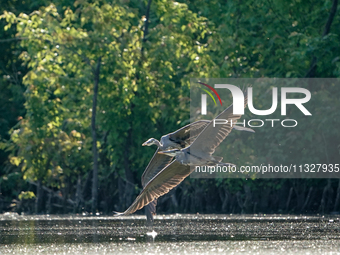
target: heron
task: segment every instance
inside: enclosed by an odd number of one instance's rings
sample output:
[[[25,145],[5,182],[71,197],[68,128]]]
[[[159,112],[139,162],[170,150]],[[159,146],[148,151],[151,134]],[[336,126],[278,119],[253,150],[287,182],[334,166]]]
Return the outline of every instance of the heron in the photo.
[[[194,170],[193,166],[202,165],[213,165],[220,164],[232,166],[234,165],[230,163],[221,163],[222,157],[213,156],[214,151],[229,134],[233,128],[246,131],[256,132],[251,129],[241,127],[240,129],[234,124],[243,116],[239,114],[233,115],[233,105],[231,105],[214,119],[225,119],[231,124],[217,125],[214,128],[213,121],[209,121],[201,132],[196,137],[191,144],[184,148],[178,148],[167,150],[159,150],[164,148],[161,143],[155,141],[150,139],[146,142],[160,145],[155,156],[159,154],[169,157],[170,163],[160,170],[155,171],[146,169],[142,177],[142,181],[150,173],[151,179],[147,182],[144,181],[143,189],[128,209],[121,213],[117,213],[115,216],[131,214],[156,200],[177,186]],[[245,94],[245,107],[247,104],[247,94]],[[152,159],[149,165],[154,160]]]
[[[166,135],[163,135],[159,142],[156,138],[151,138],[142,144],[142,146],[149,146],[156,145],[158,148],[150,161],[142,175],[141,181],[143,187],[160,171],[169,164],[172,162],[173,156],[162,154],[158,152],[163,151],[174,149],[182,149],[190,145],[195,139],[211,121],[209,120],[200,120],[193,123],[187,125],[173,132]],[[153,223],[153,217],[156,213],[157,198],[145,206],[145,211],[147,218],[148,223]],[[234,126],[233,129],[237,130],[242,131],[254,132],[254,129],[238,126]]]
[[[148,146],[157,145],[158,147],[152,158],[146,168],[141,178],[142,186],[145,187],[148,182],[160,171],[165,167],[172,161],[173,157],[166,155],[157,153],[162,150],[179,149],[184,148],[191,144],[192,140],[211,122],[207,120],[201,120],[187,125],[181,128],[174,132],[168,134],[161,137],[160,141],[152,137],[142,144],[142,146]],[[151,225],[153,221],[153,217],[156,213],[157,198],[145,207],[145,211],[147,218],[147,222]]]

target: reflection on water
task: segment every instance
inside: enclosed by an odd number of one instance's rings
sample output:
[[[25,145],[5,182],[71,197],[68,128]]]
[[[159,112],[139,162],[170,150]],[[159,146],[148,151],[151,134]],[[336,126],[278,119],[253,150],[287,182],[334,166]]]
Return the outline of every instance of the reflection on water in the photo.
[[[20,216],[16,214],[0,215],[0,254],[32,254],[36,253],[47,254],[134,254],[138,253],[153,254],[176,254],[180,253],[197,254],[229,253],[240,254],[293,254],[299,253],[322,254],[320,253],[340,254],[340,219],[336,216],[283,216],[271,215],[267,216],[249,215],[179,215],[157,216],[153,228],[145,227],[145,216],[127,216],[119,218],[114,217],[60,216],[41,215],[37,216]]]
[[[317,255],[324,254],[340,254],[340,248],[339,241],[332,240],[324,241],[312,241],[213,241],[209,242],[205,241],[183,242],[168,242],[146,243],[134,242],[112,243],[108,242],[100,243],[68,244],[52,244],[30,245],[7,245],[0,249],[4,249],[4,254],[89,254],[93,255],[102,254],[155,254],[159,255],[164,254],[249,254],[313,254]]]

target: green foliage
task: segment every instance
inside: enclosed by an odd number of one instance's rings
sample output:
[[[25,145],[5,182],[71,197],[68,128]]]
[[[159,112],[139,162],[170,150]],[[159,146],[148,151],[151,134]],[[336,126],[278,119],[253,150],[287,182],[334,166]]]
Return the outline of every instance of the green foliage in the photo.
[[[26,192],[22,191],[19,195],[18,198],[20,199],[18,200],[31,199],[35,198],[35,194],[33,192],[29,191]]]
[[[101,62],[97,114],[97,130],[100,165],[99,175],[101,203],[106,203],[107,210],[118,209],[125,197],[120,185],[128,183],[137,184],[133,192],[138,193],[140,177],[154,150],[150,148],[144,148],[140,145],[150,137],[158,138],[189,123],[189,78],[196,77],[304,77],[309,69],[314,58],[318,60],[315,77],[339,77],[340,72],[339,19],[335,18],[327,36],[323,33],[333,1],[281,1],[277,0],[263,1],[188,1],[184,2],[162,1],[152,1],[148,21],[144,20],[147,14],[146,1],[74,1],[60,0],[56,2],[30,1],[15,8],[13,3],[8,2],[0,18],[3,25],[0,35],[13,40],[5,50],[1,65],[7,71],[15,63],[16,75],[1,73],[0,115],[1,157],[6,158],[9,152],[9,164],[0,169],[2,189],[12,190],[7,178],[21,178],[27,181],[39,181],[48,188],[62,191],[65,197],[76,194],[76,183],[80,178],[85,200],[89,200],[90,175],[92,167],[92,151],[91,123],[94,75],[95,66],[101,57]],[[333,96],[339,94],[339,89],[332,85],[328,90],[321,88],[311,88],[314,102],[311,111],[315,112],[315,129],[311,130],[304,126],[284,136],[273,130],[267,133],[256,132],[262,140],[261,144],[250,136],[238,133],[233,134],[233,142],[226,145],[233,163],[252,164],[265,162],[322,160],[335,161],[339,159],[339,131],[333,127],[339,126],[339,100]],[[212,183],[216,189],[228,189],[232,195],[243,192],[247,185],[252,191],[271,190],[282,190],[288,185],[286,181],[217,180]],[[205,183],[190,180],[184,183],[186,195],[194,188],[206,191],[210,182]],[[315,149],[313,154],[303,153],[300,159],[293,157],[306,147],[312,147],[315,143],[324,144]],[[265,95],[258,95],[255,104],[260,107],[262,100]],[[304,144],[296,142],[296,137],[302,137],[309,142]],[[23,185],[16,182],[15,197]],[[324,100],[330,103],[331,107],[323,105]],[[291,112],[292,119],[297,113]]]

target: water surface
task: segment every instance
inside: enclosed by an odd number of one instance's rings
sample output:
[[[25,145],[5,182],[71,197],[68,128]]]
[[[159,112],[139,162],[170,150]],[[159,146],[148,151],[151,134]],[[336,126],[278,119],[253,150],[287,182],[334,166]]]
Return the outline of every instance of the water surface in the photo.
[[[240,254],[340,254],[340,216],[336,215],[326,216],[259,215],[177,215],[156,216],[153,228],[145,226],[145,216],[126,216],[122,217],[104,216],[69,215],[56,216],[54,215],[20,216],[14,213],[0,214],[0,254],[140,254],[176,254],[180,253],[195,254],[213,254],[217,253]]]

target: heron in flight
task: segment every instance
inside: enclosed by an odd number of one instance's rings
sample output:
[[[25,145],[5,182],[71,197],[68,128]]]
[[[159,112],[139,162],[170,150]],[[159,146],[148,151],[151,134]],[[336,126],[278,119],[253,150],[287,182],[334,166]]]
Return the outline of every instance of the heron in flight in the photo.
[[[142,146],[148,146],[157,145],[159,149],[157,149],[142,175],[141,181],[144,188],[147,183],[165,167],[172,161],[173,157],[166,155],[157,153],[163,150],[177,149],[181,149],[189,146],[192,142],[211,121],[205,120],[201,120],[187,125],[181,128],[174,132],[168,134],[161,137],[160,141],[152,137],[142,144]],[[151,202],[145,207],[145,211],[147,218],[148,223],[153,223],[153,217],[156,213],[157,198]]]
[[[173,156],[168,155],[159,153],[159,152],[174,149],[182,149],[190,145],[203,130],[211,121],[207,120],[201,120],[187,125],[181,128],[174,132],[168,134],[161,137],[160,141],[152,137],[142,144],[142,146],[149,146],[156,145],[158,148],[154,154],[147,167],[142,175],[141,181],[143,187],[157,174],[173,160]],[[149,223],[153,223],[153,217],[156,213],[157,198],[145,206],[145,212]],[[242,131],[255,132],[252,129],[239,126],[232,127],[237,130]]]
[[[148,166],[143,174],[142,179],[143,189],[129,208],[125,212],[117,213],[117,216],[131,214],[156,200],[161,196],[167,193],[182,182],[194,169],[194,165],[213,165],[220,164],[223,158],[212,155],[221,142],[229,135],[233,128],[240,130],[244,130],[254,132],[252,129],[235,126],[236,121],[241,118],[241,114],[233,115],[233,105],[231,105],[216,117],[215,119],[226,119],[228,124],[214,126],[213,121],[209,121],[205,126],[201,132],[197,135],[195,140],[191,140],[191,144],[184,148],[180,147],[176,147],[175,149],[164,150],[164,138],[159,142],[152,138],[147,141],[143,145],[155,144],[159,147],[154,156],[155,157],[161,157],[157,155],[169,156],[167,158],[163,158],[164,162],[169,159],[163,168],[157,168],[153,169],[150,165],[153,161],[154,157],[150,162]],[[245,107],[247,103],[247,95],[245,95]],[[229,163],[221,163],[225,165],[233,165]]]

